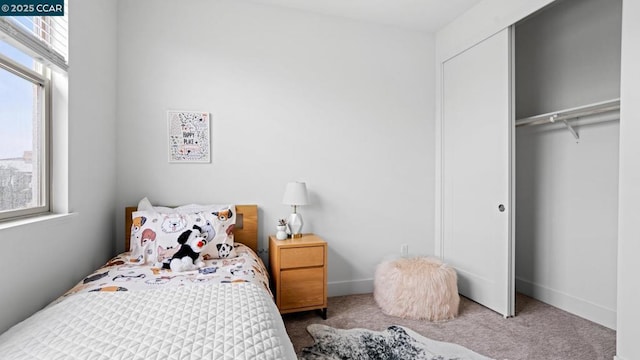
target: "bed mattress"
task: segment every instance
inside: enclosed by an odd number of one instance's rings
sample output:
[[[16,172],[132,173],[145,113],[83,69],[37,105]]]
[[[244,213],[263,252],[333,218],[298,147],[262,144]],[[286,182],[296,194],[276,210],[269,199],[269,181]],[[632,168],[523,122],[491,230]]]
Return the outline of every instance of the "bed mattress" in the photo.
[[[263,281],[248,281],[256,272],[247,271],[255,266],[250,259],[230,261],[207,262],[208,267],[216,270],[170,275],[156,269],[123,267],[116,258],[111,265],[98,270],[57,301],[0,335],[0,357],[8,359],[102,359],[106,360],[127,359],[297,359],[277,308]],[[168,281],[156,282],[156,278],[163,278]]]

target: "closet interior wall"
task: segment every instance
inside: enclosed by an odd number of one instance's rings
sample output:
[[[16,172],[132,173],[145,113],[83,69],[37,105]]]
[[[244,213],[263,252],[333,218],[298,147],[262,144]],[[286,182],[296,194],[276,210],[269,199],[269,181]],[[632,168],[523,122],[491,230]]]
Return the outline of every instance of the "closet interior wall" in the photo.
[[[516,207],[515,260],[516,290],[550,304],[614,329],[616,316],[616,271],[617,261],[619,120],[587,125],[587,119],[570,121],[580,138],[578,142],[562,123],[520,127],[516,128]],[[515,115],[518,119],[618,98],[620,94],[620,53],[622,0],[559,0],[515,25]]]

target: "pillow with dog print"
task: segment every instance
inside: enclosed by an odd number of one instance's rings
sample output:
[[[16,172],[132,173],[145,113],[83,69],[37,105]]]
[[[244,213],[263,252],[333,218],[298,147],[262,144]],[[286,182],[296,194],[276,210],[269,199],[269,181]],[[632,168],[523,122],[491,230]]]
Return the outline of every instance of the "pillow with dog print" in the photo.
[[[193,204],[183,205],[176,207],[155,206],[151,203],[147,197],[145,197],[138,202],[137,209],[138,211],[151,210],[156,212],[167,213],[193,213],[205,211],[209,210],[211,208],[215,209],[227,207],[230,205],[207,205]]]
[[[152,265],[161,267],[165,263],[169,263],[172,257],[180,248],[178,241],[179,236],[185,231],[195,229],[206,235],[206,244],[202,249],[201,254],[204,259],[237,257],[234,247],[233,234],[236,217],[234,205],[211,205],[209,206],[201,206],[184,211],[161,212],[153,210],[134,211],[132,215],[132,223],[130,239],[131,263]]]

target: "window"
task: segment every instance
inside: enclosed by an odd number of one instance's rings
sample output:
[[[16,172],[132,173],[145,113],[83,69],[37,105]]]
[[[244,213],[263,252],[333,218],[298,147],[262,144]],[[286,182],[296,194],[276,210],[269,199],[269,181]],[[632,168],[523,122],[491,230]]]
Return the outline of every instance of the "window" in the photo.
[[[0,201],[0,216],[4,218],[48,211],[48,127],[48,115],[46,98],[49,94],[49,83],[43,71],[45,67],[26,55],[5,43],[0,45],[0,130]],[[32,61],[31,69],[9,58]]]
[[[0,17],[0,220],[49,212],[50,208],[50,139],[52,122],[51,117],[51,71],[66,71],[66,52],[67,36],[66,19],[60,20],[53,17],[35,16],[22,17]]]

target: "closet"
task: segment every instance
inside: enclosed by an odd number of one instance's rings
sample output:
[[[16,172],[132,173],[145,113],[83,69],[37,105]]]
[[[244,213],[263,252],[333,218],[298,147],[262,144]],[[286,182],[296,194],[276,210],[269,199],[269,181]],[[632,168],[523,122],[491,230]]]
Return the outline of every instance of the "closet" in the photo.
[[[621,32],[622,0],[564,0],[557,1],[515,25],[515,164],[515,283],[517,291],[615,329],[617,245],[619,119]]]
[[[510,16],[523,15],[474,43],[439,59],[440,103],[437,127],[438,148],[436,223],[436,253],[458,269],[460,293],[508,317],[515,314],[515,291],[520,292],[609,327],[615,328],[619,109],[621,17],[622,0],[558,0],[529,11],[525,3],[509,4],[513,11],[503,11]],[[461,21],[438,38],[441,50],[456,37],[466,41],[463,32],[479,31],[481,22]],[[488,2],[485,8],[476,9],[476,13],[491,14]],[[493,19],[505,21],[497,14]]]

